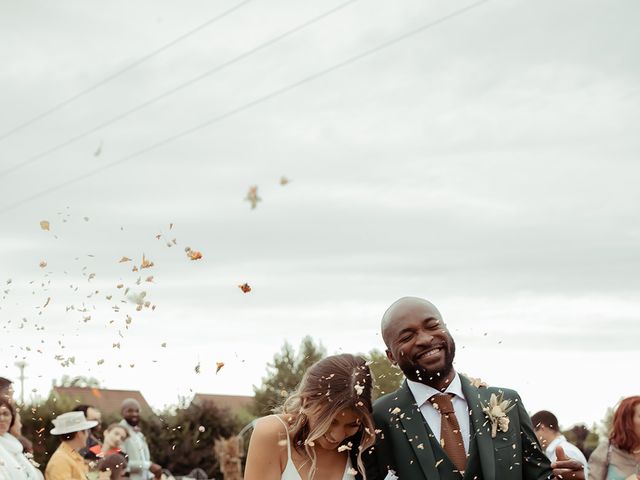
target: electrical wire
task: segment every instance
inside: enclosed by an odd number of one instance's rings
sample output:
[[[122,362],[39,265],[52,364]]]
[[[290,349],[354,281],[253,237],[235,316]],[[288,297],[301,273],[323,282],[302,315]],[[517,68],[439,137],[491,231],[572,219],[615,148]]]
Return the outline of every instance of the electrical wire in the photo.
[[[138,150],[121,158],[61,183],[48,188],[15,202],[6,205],[0,208],[0,215],[24,204],[91,177],[97,174],[176,141],[181,138],[203,129],[284,94],[292,90],[344,67],[389,47],[438,25],[470,11],[490,1],[491,0],[480,0],[437,19],[423,24],[398,36],[381,43],[376,46],[348,58],[340,62],[264,95],[242,105],[164,139],[158,142]]]
[[[5,139],[42,119],[47,117],[80,98],[117,78],[136,67],[168,49],[199,31],[209,26],[227,16],[253,0],[245,0],[237,5],[212,18],[147,54],[143,56],[121,69],[108,76],[94,84],[82,90],[22,123],[0,134],[0,141]]]
[[[44,150],[0,172],[0,178],[16,171],[66,147],[90,135],[127,117],[132,114],[199,82],[213,75],[238,62],[247,58],[287,37],[304,29],[358,1],[359,0],[349,0],[292,28],[241,54],[163,92],[121,113],[62,142]]]

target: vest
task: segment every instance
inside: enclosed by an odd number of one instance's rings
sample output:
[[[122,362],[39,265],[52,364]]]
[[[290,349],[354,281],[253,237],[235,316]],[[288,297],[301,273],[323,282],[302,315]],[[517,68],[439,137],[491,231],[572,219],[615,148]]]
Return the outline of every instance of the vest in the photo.
[[[436,460],[437,469],[440,475],[441,480],[483,480],[482,472],[476,437],[473,433],[470,440],[467,464],[464,476],[457,472],[455,467],[442,448],[439,441],[432,432],[426,422],[424,422],[427,432],[430,444]]]

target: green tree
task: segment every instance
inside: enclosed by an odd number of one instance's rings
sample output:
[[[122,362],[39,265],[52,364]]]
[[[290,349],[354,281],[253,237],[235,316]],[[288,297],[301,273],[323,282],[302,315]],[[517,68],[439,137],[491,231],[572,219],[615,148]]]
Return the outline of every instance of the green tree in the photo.
[[[368,353],[369,361],[369,366],[374,380],[373,397],[374,400],[385,394],[390,393],[398,389],[404,380],[404,376],[401,370],[392,364],[388,359],[385,353],[377,349],[373,349]]]
[[[196,466],[206,471],[210,478],[220,478],[219,466],[213,451],[214,442],[218,437],[227,438],[235,434],[238,430],[236,422],[228,410],[220,408],[210,401],[202,404],[192,404],[185,408],[176,410],[174,415],[171,408],[157,416],[143,419],[141,426],[149,445],[152,460],[168,469],[175,475],[186,475]]]
[[[273,409],[282,403],[283,399],[290,395],[300,382],[305,371],[313,364],[326,355],[326,349],[320,344],[316,344],[311,337],[307,336],[302,341],[297,355],[289,343],[285,341],[280,352],[275,354],[273,361],[267,365],[267,376],[262,379],[262,385],[258,387],[254,386],[254,392],[255,396],[253,409],[253,413],[258,416],[263,416],[271,413]]]

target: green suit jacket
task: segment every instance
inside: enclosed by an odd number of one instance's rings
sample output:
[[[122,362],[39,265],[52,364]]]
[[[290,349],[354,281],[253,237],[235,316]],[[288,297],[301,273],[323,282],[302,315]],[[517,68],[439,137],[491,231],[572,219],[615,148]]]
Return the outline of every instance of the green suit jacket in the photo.
[[[478,457],[469,462],[464,479],[481,478],[485,480],[530,480],[551,478],[550,462],[541,450],[527,413],[517,392],[507,389],[474,387],[466,377],[461,376],[462,389],[470,411],[471,444],[476,443],[472,453]],[[367,480],[383,480],[391,469],[400,480],[460,480],[462,475],[452,470],[450,461],[437,461],[444,453],[434,451],[433,435],[405,381],[399,390],[378,399],[374,405],[374,418],[376,426],[376,444],[362,456],[367,468]],[[509,426],[506,432],[497,432],[495,438],[491,438],[491,424],[481,408],[489,403],[491,393],[500,394],[516,406],[508,413]]]

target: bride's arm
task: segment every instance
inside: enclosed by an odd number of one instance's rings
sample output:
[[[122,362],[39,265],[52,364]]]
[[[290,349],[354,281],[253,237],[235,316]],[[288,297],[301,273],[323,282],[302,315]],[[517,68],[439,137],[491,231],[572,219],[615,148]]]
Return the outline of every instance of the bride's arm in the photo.
[[[244,476],[244,480],[280,480],[282,475],[281,456],[284,448],[285,456],[287,447],[284,427],[280,421],[273,416],[258,420],[250,440]]]

